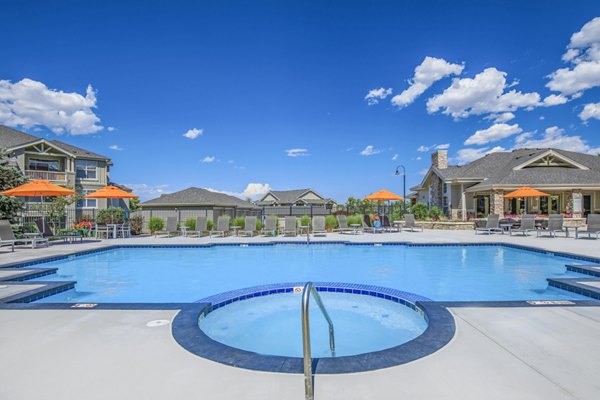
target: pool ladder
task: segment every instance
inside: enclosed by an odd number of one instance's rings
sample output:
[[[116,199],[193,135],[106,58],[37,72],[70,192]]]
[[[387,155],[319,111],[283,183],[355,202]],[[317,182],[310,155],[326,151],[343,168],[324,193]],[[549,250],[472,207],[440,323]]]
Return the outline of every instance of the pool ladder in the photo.
[[[335,347],[334,328],[333,323],[327,311],[324,306],[321,298],[317,291],[314,287],[312,282],[307,282],[303,289],[302,306],[302,327],[303,347],[304,369],[305,393],[305,400],[314,400],[314,391],[312,371],[312,360],[310,340],[309,305],[311,293],[328,324],[329,328],[329,343],[332,356],[335,356]]]

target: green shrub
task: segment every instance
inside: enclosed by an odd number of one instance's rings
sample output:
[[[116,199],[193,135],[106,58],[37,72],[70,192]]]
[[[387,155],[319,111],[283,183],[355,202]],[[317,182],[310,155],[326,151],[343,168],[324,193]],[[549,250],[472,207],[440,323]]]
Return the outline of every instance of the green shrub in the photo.
[[[239,226],[242,230],[245,226],[245,217],[236,217],[238,218],[234,218],[230,219],[230,226]]]
[[[429,214],[428,206],[424,203],[418,202],[412,206],[412,212],[414,215],[416,220],[417,219],[426,219]]]
[[[443,216],[443,214],[442,210],[438,207],[432,207],[429,212],[429,216],[431,219],[438,220]]]
[[[98,224],[123,223],[125,219],[125,213],[123,208],[117,207],[109,207],[99,211],[96,217],[96,221]]]
[[[143,227],[144,218],[141,214],[136,216],[132,216],[129,220],[131,232],[132,235],[139,235],[142,233]]]
[[[338,221],[336,217],[332,215],[327,215],[325,218],[325,225],[326,229],[330,229],[332,230],[337,228],[338,226]]]
[[[263,224],[261,220],[259,219],[257,219],[256,224],[256,231],[261,231],[259,230],[263,229]]]
[[[208,220],[207,223],[207,228],[209,231],[213,230],[214,226],[214,222],[212,220]]]
[[[302,226],[309,226],[311,225],[311,221],[310,216],[306,215],[304,215],[300,218],[300,222],[299,225]]]
[[[347,220],[347,224],[349,227],[353,224],[358,224],[362,225],[362,217],[359,215],[351,215],[353,216],[349,216],[345,219]]]
[[[196,219],[194,218],[189,218],[185,220],[184,225],[189,230],[190,230],[194,231],[196,228]]]
[[[151,217],[149,221],[148,226],[151,233],[152,234],[163,229],[164,227],[164,221],[159,217]]]

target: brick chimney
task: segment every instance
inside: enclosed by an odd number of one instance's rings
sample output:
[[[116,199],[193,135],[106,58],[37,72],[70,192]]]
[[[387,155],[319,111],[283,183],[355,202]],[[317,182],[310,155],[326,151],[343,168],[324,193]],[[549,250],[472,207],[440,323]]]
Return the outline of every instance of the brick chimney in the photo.
[[[431,155],[431,163],[432,167],[435,167],[439,169],[446,169],[448,166],[448,151],[446,150],[439,150],[437,151]]]

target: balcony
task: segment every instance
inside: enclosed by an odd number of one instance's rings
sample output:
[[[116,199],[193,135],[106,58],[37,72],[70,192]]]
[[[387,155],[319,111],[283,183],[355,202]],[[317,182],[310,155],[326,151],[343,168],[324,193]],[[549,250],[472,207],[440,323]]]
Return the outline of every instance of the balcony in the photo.
[[[48,171],[42,171],[26,170],[25,173],[26,176],[32,179],[39,180],[39,179],[51,181],[62,182],[67,182],[67,177],[66,172]]]

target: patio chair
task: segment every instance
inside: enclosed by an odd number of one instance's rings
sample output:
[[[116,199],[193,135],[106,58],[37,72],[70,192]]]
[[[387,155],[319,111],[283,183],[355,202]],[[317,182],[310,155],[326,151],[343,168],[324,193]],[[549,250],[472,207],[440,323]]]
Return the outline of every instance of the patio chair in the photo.
[[[404,215],[405,221],[403,228],[404,229],[410,229],[410,232],[415,232],[415,228],[419,228],[423,233],[423,227],[419,225],[417,225],[415,219],[414,214],[406,214]]]
[[[12,251],[13,253],[15,249],[15,245],[14,241],[6,240],[0,240],[0,247],[5,246],[10,246],[12,247]]]
[[[543,233],[549,233],[552,238],[556,237],[556,233],[568,233],[564,226],[564,216],[561,214],[550,214],[549,216],[548,225],[545,229],[541,230],[537,230],[537,237],[543,236]]]
[[[589,214],[587,218],[587,226],[586,230],[576,230],[576,239],[578,239],[580,234],[587,234],[589,239],[593,233],[598,240],[600,233],[600,214]]]
[[[298,232],[297,225],[297,218],[294,216],[286,216],[284,220],[284,227],[281,233],[285,236],[297,236]]]
[[[497,214],[489,214],[487,218],[486,225],[485,227],[481,227],[477,228],[475,233],[478,234],[479,232],[483,232],[489,234],[490,234],[494,232],[502,232],[502,230],[499,226],[499,215]]]
[[[61,231],[61,234],[55,234],[50,225],[40,219],[35,221],[37,227],[43,238],[60,240],[61,239],[65,242],[72,242],[79,238],[83,242],[83,234],[78,230],[65,230]]]
[[[166,233],[168,238],[171,237],[171,233],[176,234],[178,233],[177,226],[177,217],[167,217],[166,222],[166,226],[164,230],[160,230],[155,232],[155,236],[160,233]]]
[[[246,216],[245,218],[244,229],[239,231],[238,235],[244,236],[248,236],[252,237],[256,231],[256,225],[257,217],[255,216]]]
[[[8,220],[0,220],[0,241],[2,241],[4,245],[12,245],[14,250],[14,245],[18,243],[23,243],[27,244],[31,243],[32,248],[36,248],[38,243],[42,243],[48,246],[49,244],[48,238],[38,237],[17,239]]]
[[[229,233],[230,229],[230,217],[225,215],[223,215],[218,217],[217,222],[217,227],[209,232],[209,236],[213,237],[213,234],[217,234],[217,236],[224,237]]]
[[[535,222],[535,215],[531,214],[523,214],[521,218],[520,228],[511,228],[508,233],[512,236],[513,233],[521,233],[525,236],[528,236],[528,232],[532,231],[536,231]]]
[[[348,227],[346,215],[341,214],[337,216],[338,224],[338,228],[333,229],[334,232],[347,233],[352,233],[354,230],[352,228]]]
[[[93,231],[94,231],[95,238],[99,238],[100,236],[104,237],[108,239],[113,233],[113,229],[109,227],[106,225],[101,225],[95,224]]]
[[[323,216],[313,216],[312,223],[312,234],[316,236],[317,235],[324,236],[328,235],[325,227],[325,217]]]
[[[390,222],[389,218],[387,215],[383,215],[382,218],[382,228],[387,232],[400,232],[399,228],[396,227],[391,225]]]
[[[123,238],[127,238],[131,237],[131,227],[129,222],[124,222],[119,228],[118,226],[118,231],[117,235],[122,237]]]
[[[210,234],[210,232],[208,229],[208,218],[205,216],[200,216],[195,219],[197,220],[196,221],[195,230],[194,230],[190,232],[196,233],[199,237],[203,236],[204,233]]]
[[[275,216],[267,216],[265,220],[265,224],[263,228],[260,232],[263,235],[267,236],[269,235],[276,236],[277,230],[277,226],[278,218]]]
[[[364,232],[368,232],[373,233],[381,232],[381,228],[374,228],[371,222],[371,218],[369,215],[365,214],[364,216],[363,214],[362,225],[362,229]]]

